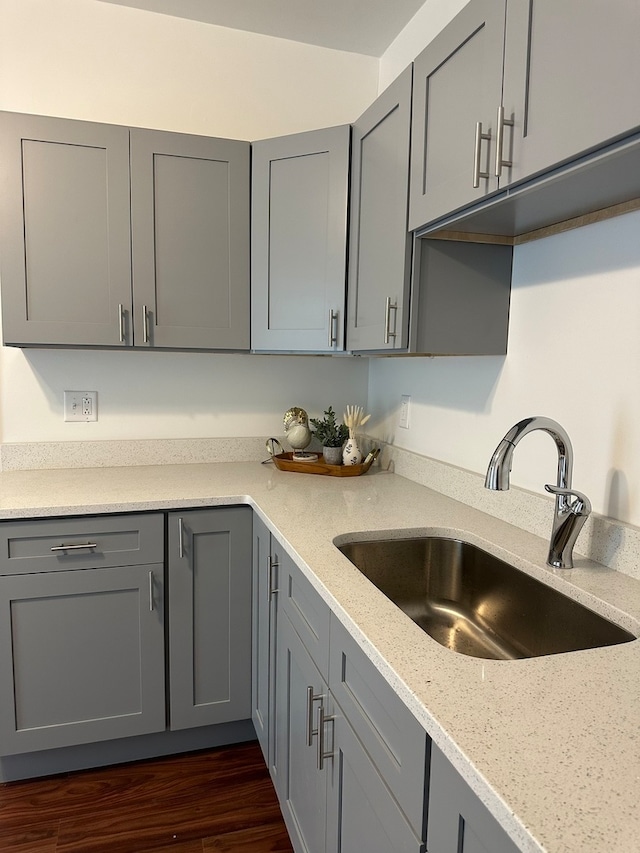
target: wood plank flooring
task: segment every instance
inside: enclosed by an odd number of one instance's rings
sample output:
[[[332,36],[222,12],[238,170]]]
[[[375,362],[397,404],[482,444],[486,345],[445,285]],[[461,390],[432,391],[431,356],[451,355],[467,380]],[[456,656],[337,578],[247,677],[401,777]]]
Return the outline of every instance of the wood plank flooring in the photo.
[[[271,781],[258,744],[253,742],[213,750],[69,774],[51,778],[0,785],[0,852],[5,853],[230,853],[237,851],[256,853],[293,853]]]

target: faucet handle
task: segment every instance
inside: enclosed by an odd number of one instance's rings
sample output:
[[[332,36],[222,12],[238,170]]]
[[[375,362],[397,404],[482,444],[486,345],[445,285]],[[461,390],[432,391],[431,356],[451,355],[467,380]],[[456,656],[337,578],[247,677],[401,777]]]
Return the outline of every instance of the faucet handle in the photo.
[[[563,496],[568,499],[573,496],[575,499],[568,507],[569,511],[576,515],[583,516],[587,516],[591,513],[592,507],[589,499],[582,493],[576,490],[569,488],[565,488],[553,485],[547,484],[544,486],[546,491],[555,495]]]

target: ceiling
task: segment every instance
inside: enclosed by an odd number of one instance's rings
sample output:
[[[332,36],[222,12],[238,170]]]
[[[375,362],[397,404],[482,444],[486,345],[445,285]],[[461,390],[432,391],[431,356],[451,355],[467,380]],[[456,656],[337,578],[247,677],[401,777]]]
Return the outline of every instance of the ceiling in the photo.
[[[100,0],[100,1],[272,36],[335,49],[379,57],[426,0]]]

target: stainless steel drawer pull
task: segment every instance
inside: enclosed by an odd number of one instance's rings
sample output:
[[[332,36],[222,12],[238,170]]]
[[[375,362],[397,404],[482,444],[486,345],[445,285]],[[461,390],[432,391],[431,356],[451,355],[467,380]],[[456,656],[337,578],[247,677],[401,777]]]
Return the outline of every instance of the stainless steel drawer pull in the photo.
[[[480,184],[480,178],[490,178],[489,171],[481,171],[481,148],[483,140],[490,141],[491,137],[491,132],[483,133],[482,122],[476,122],[474,154],[473,185],[474,188],[479,188]]]
[[[333,751],[325,751],[325,723],[335,721],[335,716],[331,715],[325,715],[323,706],[319,706],[317,716],[317,731],[318,735],[317,748],[317,770],[324,770],[324,759],[333,758]]]
[[[498,106],[497,118],[496,141],[496,153],[495,174],[497,178],[501,177],[503,167],[510,167],[513,165],[511,160],[503,160],[504,130],[505,126],[513,127],[515,122],[511,119],[505,119],[504,106]]]
[[[397,301],[392,303],[391,301],[391,297],[386,297],[385,308],[384,344],[388,344],[391,338],[395,339],[397,335],[395,330],[397,321],[397,316],[398,306]],[[391,312],[394,311],[394,331],[391,331]]]
[[[149,609],[151,613],[154,609],[154,588],[153,583],[154,585],[153,571],[149,571]]]
[[[307,746],[312,746],[312,737],[318,734],[318,730],[313,728],[313,702],[324,700],[324,696],[322,693],[318,694],[314,694],[314,690],[313,686],[308,686],[307,689],[306,738]]]
[[[149,313],[147,305],[143,305],[142,311],[143,315],[143,343],[149,343]]]
[[[180,559],[184,558],[184,526],[182,517],[178,517],[178,543],[179,557]]]
[[[274,586],[274,570],[280,567],[277,559],[270,556],[267,557],[267,593],[269,601],[272,597],[279,592],[278,586]]]
[[[53,546],[50,548],[51,552],[66,551],[72,551],[84,549],[93,549],[98,547],[97,543],[92,543],[88,542],[86,543],[81,543],[69,545],[61,544],[63,545]]]
[[[328,344],[330,348],[338,344],[338,324],[339,312],[332,309],[330,309],[329,316],[329,329]]]
[[[124,308],[123,304],[119,304],[118,308],[119,314],[119,339],[121,343],[125,343],[125,327]]]

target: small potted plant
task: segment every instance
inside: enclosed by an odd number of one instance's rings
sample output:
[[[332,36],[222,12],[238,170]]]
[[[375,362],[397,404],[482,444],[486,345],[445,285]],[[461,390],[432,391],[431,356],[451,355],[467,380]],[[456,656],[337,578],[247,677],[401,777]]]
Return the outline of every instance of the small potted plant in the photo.
[[[313,434],[323,446],[323,456],[326,463],[339,465],[342,461],[342,447],[349,435],[348,427],[345,424],[336,422],[336,414],[330,405],[324,412],[324,418],[320,419],[311,418],[310,423],[313,429]]]

